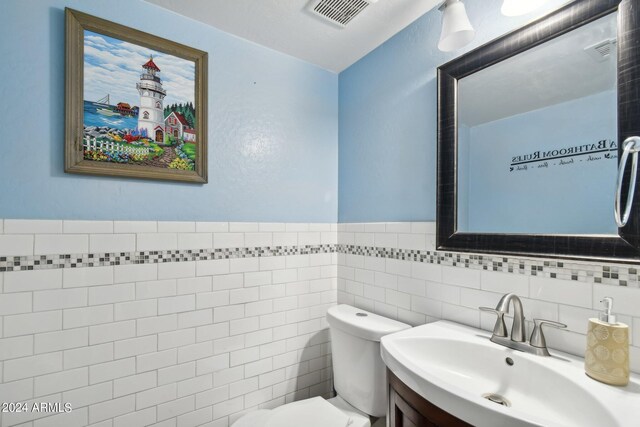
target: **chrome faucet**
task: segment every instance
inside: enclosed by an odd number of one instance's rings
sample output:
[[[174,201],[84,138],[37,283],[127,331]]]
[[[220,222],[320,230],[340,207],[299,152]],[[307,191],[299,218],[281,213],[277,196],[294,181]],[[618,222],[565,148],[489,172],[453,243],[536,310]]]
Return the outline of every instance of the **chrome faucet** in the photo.
[[[517,350],[542,356],[549,356],[545,338],[542,329],[543,324],[558,328],[566,328],[565,324],[548,320],[534,319],[534,327],[529,342],[526,341],[525,320],[522,303],[519,297],[511,292],[503,296],[498,303],[495,309],[487,307],[478,307],[483,311],[493,312],[497,318],[490,341]],[[507,336],[506,325],[504,321],[504,315],[510,312],[509,308],[512,304],[514,308],[514,318],[510,338]]]
[[[496,310],[509,313],[510,302],[513,302],[514,312],[514,318],[511,333],[511,340],[518,342],[522,342],[526,341],[525,335],[525,320],[523,312],[522,302],[518,296],[512,293],[510,293],[503,296],[500,300],[496,308]]]

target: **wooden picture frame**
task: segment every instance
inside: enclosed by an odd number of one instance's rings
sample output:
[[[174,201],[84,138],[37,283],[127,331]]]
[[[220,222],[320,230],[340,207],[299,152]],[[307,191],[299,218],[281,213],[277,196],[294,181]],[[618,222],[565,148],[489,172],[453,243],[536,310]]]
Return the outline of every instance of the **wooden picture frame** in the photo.
[[[65,135],[65,172],[70,173],[203,183],[207,183],[207,74],[208,56],[206,52],[74,10],[66,8]],[[87,92],[95,91],[105,86],[121,95],[111,101],[109,93],[101,100],[87,100]],[[165,85],[169,82],[174,93],[173,98]],[[165,65],[170,67],[164,74],[160,71]],[[91,79],[85,83],[85,73],[90,74]],[[146,53],[145,61],[138,61]],[[107,71],[97,75],[96,70]]]

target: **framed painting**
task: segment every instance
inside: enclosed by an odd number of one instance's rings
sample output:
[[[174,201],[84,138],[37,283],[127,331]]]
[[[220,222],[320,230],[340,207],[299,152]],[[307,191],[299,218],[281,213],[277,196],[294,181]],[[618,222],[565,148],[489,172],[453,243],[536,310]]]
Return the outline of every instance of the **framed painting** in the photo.
[[[66,26],[65,172],[72,173],[183,181],[201,183],[207,183],[207,53],[187,46],[67,8],[65,12]]]

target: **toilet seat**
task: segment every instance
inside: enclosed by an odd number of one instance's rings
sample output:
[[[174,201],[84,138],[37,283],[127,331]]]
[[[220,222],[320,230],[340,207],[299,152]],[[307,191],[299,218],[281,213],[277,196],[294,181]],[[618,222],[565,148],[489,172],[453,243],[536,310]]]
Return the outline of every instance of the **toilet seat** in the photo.
[[[260,409],[248,413],[244,415],[233,423],[231,427],[263,427],[267,417],[266,415],[272,411],[265,409]]]
[[[301,426],[308,427],[370,427],[369,418],[361,414],[354,408],[348,411],[343,411],[328,401],[320,397],[307,399],[290,403],[271,410],[259,410],[248,413],[235,422],[232,427],[297,427]],[[341,399],[337,398],[342,408],[346,403]]]

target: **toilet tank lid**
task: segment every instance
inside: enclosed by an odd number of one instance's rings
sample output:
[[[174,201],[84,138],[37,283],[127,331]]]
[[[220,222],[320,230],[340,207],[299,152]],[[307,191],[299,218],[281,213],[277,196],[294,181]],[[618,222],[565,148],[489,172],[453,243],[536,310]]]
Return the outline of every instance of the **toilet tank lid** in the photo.
[[[353,335],[371,341],[380,341],[381,337],[392,333],[411,328],[411,326],[401,322],[391,319],[345,304],[341,304],[336,306],[330,307],[327,311],[327,321],[332,328],[336,328]]]

